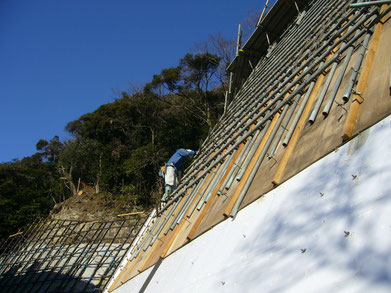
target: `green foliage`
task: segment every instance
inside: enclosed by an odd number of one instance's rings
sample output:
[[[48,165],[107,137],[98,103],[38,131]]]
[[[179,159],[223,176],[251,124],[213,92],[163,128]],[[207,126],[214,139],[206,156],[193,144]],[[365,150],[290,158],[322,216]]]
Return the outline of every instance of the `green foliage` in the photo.
[[[209,130],[217,120],[222,111],[224,98],[222,86],[216,78],[216,74],[221,58],[216,55],[207,53],[195,55],[188,54],[180,61],[177,67],[163,69],[160,74],[154,75],[152,81],[145,86],[144,91],[133,94],[123,92],[119,98],[111,103],[104,104],[94,111],[83,115],[78,119],[67,124],[66,129],[74,138],[62,143],[57,135],[49,141],[42,139],[36,145],[37,153],[20,161],[0,165],[0,219],[3,224],[0,230],[1,237],[14,232],[37,216],[46,216],[53,205],[76,193],[79,179],[124,205],[149,207],[158,201],[162,194],[162,180],[158,176],[159,169],[179,147],[198,149]]]
[[[44,162],[37,163],[34,159],[28,159],[26,158],[21,161],[10,164],[0,164],[0,220],[2,224],[0,227],[0,238],[4,238],[10,234],[16,232],[18,228],[23,227],[37,217],[46,217],[50,210],[56,202],[63,200],[62,195],[64,192],[63,188],[59,183],[58,176],[52,163]]]

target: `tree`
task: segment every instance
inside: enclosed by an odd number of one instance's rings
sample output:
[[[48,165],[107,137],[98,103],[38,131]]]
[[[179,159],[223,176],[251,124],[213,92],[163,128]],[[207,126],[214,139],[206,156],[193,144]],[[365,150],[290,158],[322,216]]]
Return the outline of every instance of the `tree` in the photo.
[[[31,222],[37,217],[46,217],[49,213],[50,209],[57,203],[62,200],[62,195],[64,191],[59,183],[58,177],[53,163],[42,161],[41,154],[37,153],[30,157],[27,157],[10,163],[0,164],[0,221],[2,224],[0,227],[0,237],[3,238],[15,232],[20,228]]]
[[[43,157],[49,162],[57,162],[58,158],[59,155],[64,146],[62,142],[60,140],[58,136],[54,136],[49,142],[47,140],[41,139],[40,139],[36,145],[36,149],[41,152],[42,157]]]
[[[171,97],[167,93],[185,98],[180,105],[185,108],[209,127],[211,128],[221,111],[224,95],[217,90],[220,85],[216,75],[221,59],[219,56],[208,53],[202,54],[186,54],[180,61],[179,65],[173,68],[163,69],[160,74],[154,76],[152,82],[147,84],[144,89],[145,94],[155,93],[160,96],[163,91],[167,97]],[[165,99],[169,102],[171,100]]]
[[[71,192],[73,196],[77,193],[76,184],[79,178],[84,181],[94,186],[97,192],[99,192],[99,186],[102,173],[102,165],[103,147],[98,141],[86,138],[71,140],[65,143],[65,147],[61,153],[58,161],[57,168],[62,177],[61,178],[66,186]]]
[[[220,81],[220,86],[224,88],[225,92],[228,88],[227,88],[229,81],[229,73],[225,70],[235,57],[236,47],[236,42],[235,38],[224,38],[220,32],[214,35],[210,35],[206,41],[202,41],[195,44],[193,51],[197,54],[202,54],[209,53],[217,55],[221,58],[216,74],[217,79]]]

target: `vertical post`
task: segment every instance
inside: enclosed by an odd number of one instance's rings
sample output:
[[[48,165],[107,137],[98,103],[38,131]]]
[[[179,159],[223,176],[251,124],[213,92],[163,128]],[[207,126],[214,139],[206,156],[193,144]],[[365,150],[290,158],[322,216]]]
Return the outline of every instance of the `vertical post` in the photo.
[[[261,14],[261,16],[260,16],[256,26],[259,27],[265,15],[266,11],[266,9],[268,9],[269,8],[268,3],[269,5],[269,0],[267,0]]]
[[[80,177],[78,180],[77,191],[77,195],[79,193],[80,181]]]
[[[239,51],[241,47],[241,41],[242,35],[241,24],[239,24],[238,27],[237,45],[236,52],[236,56],[240,55],[239,54]]]

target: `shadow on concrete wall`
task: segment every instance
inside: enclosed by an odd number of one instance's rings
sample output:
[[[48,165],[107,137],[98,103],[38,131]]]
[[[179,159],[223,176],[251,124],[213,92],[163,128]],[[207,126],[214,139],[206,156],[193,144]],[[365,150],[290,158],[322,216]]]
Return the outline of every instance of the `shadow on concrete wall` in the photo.
[[[295,176],[289,180],[294,187],[289,189],[289,194],[284,194],[285,185],[276,189],[266,196],[282,196],[277,201],[278,206],[268,213],[265,220],[260,222],[253,230],[255,235],[236,249],[249,263],[249,269],[240,273],[239,283],[250,283],[250,288],[270,288],[269,292],[281,292],[291,290],[300,283],[322,282],[322,291],[333,290],[342,291],[358,284],[359,292],[376,288],[386,288],[391,286],[391,256],[388,245],[390,241],[391,224],[381,220],[389,220],[391,212],[391,175],[389,159],[390,152],[366,141],[366,146],[360,145],[352,153],[345,149],[340,155],[337,151],[331,158],[325,157],[317,168],[311,168],[311,173],[306,176]],[[389,134],[381,127],[373,130],[378,142],[382,142]]]
[[[26,292],[30,293],[37,292],[35,293],[58,292],[101,292],[102,290],[98,287],[85,280],[83,280],[77,276],[73,276],[70,274],[63,274],[51,271],[43,272],[36,272],[39,267],[39,262],[34,262],[26,271],[24,274],[18,275],[18,267],[13,267],[0,277],[0,292]]]

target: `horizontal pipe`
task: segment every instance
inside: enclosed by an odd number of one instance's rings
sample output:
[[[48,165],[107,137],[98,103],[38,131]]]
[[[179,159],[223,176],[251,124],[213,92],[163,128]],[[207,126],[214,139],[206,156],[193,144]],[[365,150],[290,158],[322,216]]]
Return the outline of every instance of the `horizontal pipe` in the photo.
[[[351,8],[359,8],[363,7],[374,6],[374,5],[379,6],[385,4],[391,4],[391,1],[389,0],[384,0],[382,1],[376,1],[362,2],[351,4],[350,5]]]
[[[269,100],[270,102],[262,111],[250,120],[248,124],[242,127],[243,130],[248,129],[249,125],[253,124],[258,119],[263,116],[262,120],[258,122],[254,129],[245,133],[241,131],[229,139],[221,146],[219,146],[219,150],[206,161],[202,163],[203,168],[209,164],[209,166],[203,172],[191,181],[192,178],[188,178],[183,184],[193,185],[197,183],[200,177],[202,177],[228,155],[230,152],[262,126],[265,121],[269,119],[283,106],[287,103],[305,87],[308,83],[304,83],[297,89],[300,91],[294,91],[287,100],[281,101],[281,97],[287,93],[283,91],[273,99]],[[369,28],[376,24],[382,17],[388,13],[391,9],[388,8],[378,15],[378,11],[374,10],[366,15],[353,26],[355,29],[362,25],[365,21],[376,14],[377,15],[366,27]],[[311,80],[317,76],[326,68],[340,57],[340,54],[337,54],[324,65],[324,66],[311,75]],[[346,33],[330,47],[334,48],[351,35]],[[171,204],[183,196],[183,193],[177,193],[174,197],[163,209],[166,209]],[[366,32],[362,31],[357,38],[354,37],[344,46],[345,48],[349,46]],[[303,72],[303,76],[305,76],[317,65],[315,64],[309,66],[307,72]],[[279,103],[276,108],[268,115],[264,113],[272,108],[271,107],[276,105],[278,101]],[[323,58],[330,52],[326,52],[318,58],[318,60]],[[229,150],[225,154],[221,154],[221,150],[225,149],[229,148]],[[301,81],[301,78],[291,84],[292,87]],[[330,39],[331,41],[335,40],[336,36],[334,34]],[[345,50],[340,50],[341,54]],[[258,107],[254,110],[258,112]],[[229,145],[233,144],[230,148]],[[339,34],[342,31],[338,31]],[[305,65],[308,65],[307,61]]]
[[[252,74],[247,80],[245,90],[241,90],[239,91],[237,100],[235,104],[229,109],[231,114],[234,113],[236,118],[238,113],[246,112],[243,106],[246,101],[250,101],[254,100],[253,97],[254,94],[259,91],[263,92],[266,90],[260,90],[257,85],[256,90],[253,89],[254,86],[250,84],[255,82],[261,77],[259,76],[267,77],[267,80],[262,83],[267,85],[271,80],[275,80],[275,74],[265,73],[265,70],[261,70],[261,73]],[[275,70],[272,72],[277,72],[278,70],[282,70],[282,68],[287,68],[286,62],[290,62],[298,58],[283,58],[277,57],[281,60],[285,60],[282,63],[278,64],[279,68],[272,62],[273,58],[280,55],[276,53],[272,59],[267,59],[268,65],[265,66],[270,70]],[[297,27],[294,28],[289,37],[294,39],[298,42],[297,36],[301,36],[299,38],[300,41],[302,35],[304,39],[307,35],[311,35],[314,31],[313,25],[304,26],[305,35],[303,32],[295,33]],[[327,6],[328,7],[334,3],[328,3],[328,5],[323,7],[323,9],[314,9],[313,12],[317,11],[316,12],[315,16],[319,17],[320,19],[314,22],[312,18],[308,18],[308,20],[311,24],[320,23],[323,15],[328,15],[322,10],[327,10]],[[285,50],[282,46],[278,46],[274,52],[292,52],[292,54],[296,54],[293,52],[299,52],[299,46],[293,46],[294,42],[290,41],[283,45],[289,44],[292,45],[290,48]],[[329,23],[333,23],[343,14],[341,13],[335,16]],[[349,3],[340,3],[335,11],[341,10],[341,7],[346,5]],[[228,129],[224,132],[219,130],[218,133],[228,133]],[[318,1],[315,7],[321,4],[321,1]],[[331,30],[332,31],[334,27],[338,27],[339,24],[335,24]],[[229,119],[229,115],[225,115],[226,119]],[[345,15],[344,18],[349,17],[349,15]],[[249,89],[250,87],[251,94],[249,95]],[[243,100],[241,97],[247,97]],[[254,101],[250,104],[254,105]],[[311,11],[308,15],[312,14]],[[318,25],[317,30],[320,28]],[[234,122],[230,125],[235,124]],[[324,32],[324,29],[321,30]],[[221,136],[224,138],[224,135]],[[309,51],[308,50],[307,55]],[[265,91],[268,92],[268,90]]]

